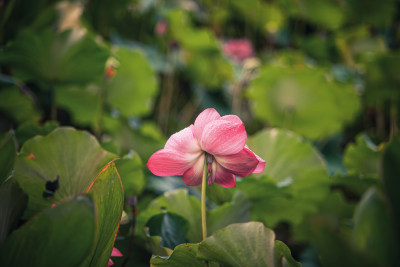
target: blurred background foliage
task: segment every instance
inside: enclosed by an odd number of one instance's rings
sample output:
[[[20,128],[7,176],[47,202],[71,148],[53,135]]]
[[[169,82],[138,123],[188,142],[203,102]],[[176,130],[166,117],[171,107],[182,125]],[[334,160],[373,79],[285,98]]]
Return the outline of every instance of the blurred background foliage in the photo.
[[[92,240],[98,233],[90,218],[110,208],[101,205],[108,193],[89,193],[88,184],[102,180],[95,177],[108,162],[118,157],[104,181],[117,181],[113,172],[118,169],[125,193],[125,210],[115,245],[125,257],[113,259],[117,266],[148,266],[151,255],[170,255],[175,246],[187,241],[200,242],[198,189],[185,187],[179,177],[153,177],[144,166],[151,154],[162,147],[169,136],[190,124],[202,109],[213,107],[223,114],[236,114],[244,121],[249,136],[248,145],[267,162],[264,173],[239,180],[235,189],[225,189],[215,185],[208,188],[208,201],[210,234],[232,223],[258,221],[274,229],[277,239],[287,244],[296,260],[307,266],[397,266],[400,259],[400,221],[399,178],[400,146],[398,135],[400,99],[400,2],[396,0],[375,1],[371,0],[217,0],[131,0],[111,1],[103,0],[57,1],[1,0],[0,5],[0,165],[0,210],[3,218],[0,229],[0,244],[19,252],[18,243],[32,226],[38,234],[46,229],[41,222],[48,218],[55,227],[50,240],[56,244],[61,209],[73,210],[74,218],[83,223],[77,230],[71,218],[70,231],[93,233],[78,248],[90,255],[78,254],[69,264],[88,263],[92,257],[106,263],[107,254],[95,256],[94,247],[104,246],[111,252],[111,240]],[[51,201],[69,198],[54,210],[46,210],[52,203],[41,196],[45,184],[55,181],[60,175],[60,190]],[[186,260],[189,254],[182,258],[176,253],[169,263],[158,258],[152,260],[153,265],[163,264],[177,266],[175,261]],[[205,245],[191,247],[206,259],[214,259]],[[112,235],[118,223],[101,228]],[[111,200],[111,208],[122,209],[121,203]],[[30,159],[42,154],[41,162],[35,165]],[[34,255],[30,255],[38,265],[47,264]],[[42,243],[43,251],[51,252],[51,246]],[[116,194],[122,189],[117,186],[111,192]],[[72,244],[66,253],[74,254]],[[88,131],[91,135],[65,126]],[[177,247],[177,252],[186,251],[184,247]],[[39,212],[41,217],[28,218]]]

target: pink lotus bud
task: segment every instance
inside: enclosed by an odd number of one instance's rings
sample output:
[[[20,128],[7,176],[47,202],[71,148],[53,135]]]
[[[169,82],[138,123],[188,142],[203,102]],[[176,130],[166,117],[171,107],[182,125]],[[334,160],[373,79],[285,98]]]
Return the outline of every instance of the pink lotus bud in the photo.
[[[240,62],[247,58],[251,57],[253,54],[253,48],[251,42],[247,39],[233,39],[226,41],[223,45],[223,54],[237,62]]]
[[[167,21],[163,20],[159,20],[156,25],[155,27],[155,31],[158,36],[164,36],[166,33],[168,29],[168,25]]]

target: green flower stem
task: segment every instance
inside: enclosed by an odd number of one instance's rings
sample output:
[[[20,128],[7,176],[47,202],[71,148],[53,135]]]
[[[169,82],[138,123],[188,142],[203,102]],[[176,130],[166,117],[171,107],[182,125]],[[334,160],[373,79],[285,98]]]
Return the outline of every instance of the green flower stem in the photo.
[[[204,241],[207,237],[207,233],[206,214],[206,197],[207,177],[207,154],[205,157],[205,161],[204,165],[202,181],[201,200],[201,206],[202,226],[202,233],[203,239]]]

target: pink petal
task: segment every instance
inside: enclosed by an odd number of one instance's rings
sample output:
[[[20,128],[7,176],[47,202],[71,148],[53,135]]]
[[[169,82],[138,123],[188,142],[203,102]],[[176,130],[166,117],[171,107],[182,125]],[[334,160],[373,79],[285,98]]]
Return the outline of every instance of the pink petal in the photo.
[[[123,255],[117,248],[113,247],[111,255],[111,257],[122,257]]]
[[[223,116],[219,119],[230,121],[234,123],[237,123],[241,124],[243,123],[239,117],[235,115],[227,115]]]
[[[218,119],[221,117],[218,112],[214,109],[213,108],[209,108],[200,113],[197,117],[194,123],[194,134],[198,141],[199,140],[200,140],[202,136],[203,131],[206,125],[210,122]]]
[[[256,168],[253,172],[254,173],[262,173],[264,171],[265,165],[266,164],[265,160],[264,160],[252,151],[250,149],[246,144],[245,147],[245,148],[250,150],[256,157],[258,161],[258,164]]]
[[[203,152],[202,154],[197,160],[195,164],[184,173],[182,178],[184,183],[189,186],[200,186],[202,183],[202,179],[203,171],[205,160],[205,155]]]
[[[211,154],[216,155],[226,155],[235,154],[241,151],[244,147],[246,142],[247,136],[244,125],[243,123],[234,123],[230,121],[218,119],[208,123],[204,129],[200,143],[203,150]]]
[[[114,264],[112,260],[110,258],[107,265],[107,267],[113,266]]]
[[[149,159],[146,166],[149,168],[152,173],[158,176],[164,176],[181,175],[193,165],[201,154],[200,153],[184,153],[179,151],[168,149],[161,149],[153,154]]]
[[[266,162],[256,154],[255,155],[257,158],[259,162],[258,163],[258,164],[256,168],[253,172],[254,173],[262,173],[264,170]]]
[[[223,167],[233,174],[238,176],[243,177],[247,176],[254,172],[254,171],[258,165],[259,161],[254,153],[246,146],[240,152],[232,155],[222,156],[215,156],[215,160]]]
[[[165,145],[164,149],[170,149],[188,153],[193,153],[202,151],[197,140],[194,136],[194,126],[192,125],[174,134],[170,137]]]
[[[231,188],[235,187],[236,183],[236,178],[233,174],[229,172],[219,164],[217,162],[216,167],[216,171],[215,180],[214,182],[225,188]]]

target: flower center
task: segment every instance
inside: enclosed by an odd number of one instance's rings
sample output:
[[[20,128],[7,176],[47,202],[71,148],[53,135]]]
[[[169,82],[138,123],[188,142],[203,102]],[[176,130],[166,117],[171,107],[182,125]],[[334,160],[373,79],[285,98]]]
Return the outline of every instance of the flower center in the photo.
[[[216,170],[217,166],[216,162],[213,156],[213,155],[206,153],[207,165],[208,184],[209,186],[213,184],[215,179],[216,174]]]
[[[209,165],[213,163],[214,159],[214,157],[210,154],[206,153],[207,157],[207,164]]]

